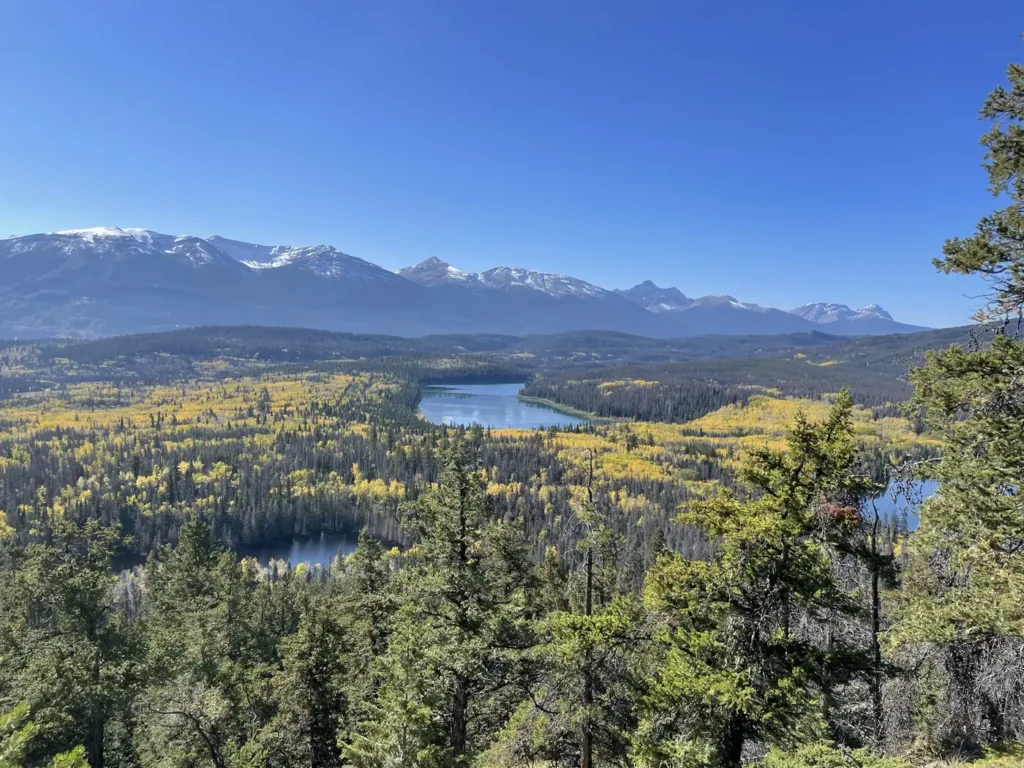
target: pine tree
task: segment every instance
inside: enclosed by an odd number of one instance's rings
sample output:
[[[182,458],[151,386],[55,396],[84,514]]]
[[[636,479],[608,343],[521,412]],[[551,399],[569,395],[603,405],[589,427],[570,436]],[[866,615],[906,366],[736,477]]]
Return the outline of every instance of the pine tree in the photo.
[[[38,732],[29,753],[37,747],[49,754],[83,744],[90,768],[102,768],[106,763],[106,728],[124,716],[137,676],[138,657],[134,631],[116,609],[114,590],[116,580],[110,569],[119,537],[117,531],[92,521],[82,529],[69,522],[57,522],[53,527],[52,543],[29,546],[13,579],[4,581],[0,601],[0,641],[6,673],[21,698],[29,703]]]
[[[584,485],[575,488],[571,506],[579,533],[577,568],[568,574],[552,547],[540,569],[538,604],[548,609],[538,618],[538,635],[543,640],[534,653],[542,668],[529,698],[522,703],[485,760],[485,766],[528,766],[540,763],[588,767],[628,765],[629,737],[635,725],[635,699],[634,658],[641,653],[643,644],[642,607],[635,595],[621,594],[618,588],[622,537],[613,532],[604,509],[594,501],[594,463],[591,455]]]
[[[532,642],[526,615],[526,591],[533,573],[525,545],[512,526],[491,519],[480,474],[472,468],[469,445],[457,438],[443,455],[440,483],[423,495],[411,511],[410,520],[420,532],[420,542],[409,554],[410,562],[401,574],[404,605],[399,614],[397,632],[420,635],[418,644],[412,648],[402,645],[390,648],[383,663],[394,670],[414,666],[427,670],[430,685],[445,693],[444,711],[437,714],[447,726],[446,750],[454,764],[462,764],[468,755],[486,746],[481,739],[493,737],[511,705],[503,701],[514,694],[524,669],[520,657]],[[475,712],[479,733],[470,730],[470,714]],[[389,695],[400,701],[400,692],[390,690]]]
[[[1024,484],[1024,345],[1019,326],[1024,309],[1024,65],[1012,64],[1008,71],[1010,87],[997,87],[985,101],[980,116],[993,124],[982,140],[991,193],[1007,200],[1008,205],[981,219],[973,236],[948,240],[936,265],[943,272],[982,276],[991,288],[987,302],[977,315],[980,336],[996,329],[992,341],[930,354],[924,367],[912,374],[917,409],[930,428],[944,440],[942,458],[929,469],[929,474],[941,487],[921,508],[919,528],[911,540],[912,556],[899,602],[894,638],[897,645],[939,648],[946,679],[945,711],[956,732],[939,735],[969,748],[983,741],[1004,739],[1003,715],[1007,702],[1021,696],[1022,681],[1001,676],[1002,693],[994,697],[976,689],[983,656],[1003,640],[1024,636],[1024,509],[1019,498]]]
[[[348,707],[345,691],[351,651],[348,639],[348,629],[339,618],[338,606],[330,601],[307,597],[297,632],[282,641],[282,670],[275,676],[272,686],[279,711],[269,728],[283,736],[283,758],[278,765],[314,768],[329,768],[340,765],[338,740],[348,725],[345,718]]]
[[[709,562],[690,561],[677,554],[663,554],[649,574],[644,594],[649,608],[661,619],[656,636],[661,655],[637,740],[637,755],[642,765],[701,762],[738,767],[747,741],[787,746],[813,733],[821,719],[820,699],[835,682],[837,665],[853,662],[854,649],[816,644],[806,630],[839,615],[855,616],[859,608],[856,600],[841,588],[832,571],[829,552],[835,545],[847,546],[858,531],[857,507],[863,484],[853,471],[856,453],[852,437],[852,401],[844,391],[823,423],[812,423],[800,416],[789,437],[787,450],[761,449],[754,452],[741,474],[749,492],[746,499],[729,492],[696,504],[679,519],[698,526],[716,546]]]
[[[25,756],[31,741],[38,731],[38,725],[27,719],[29,707],[24,702],[8,712],[0,712],[0,768],[23,768]],[[80,746],[54,757],[48,768],[89,768],[85,758],[85,748]]]

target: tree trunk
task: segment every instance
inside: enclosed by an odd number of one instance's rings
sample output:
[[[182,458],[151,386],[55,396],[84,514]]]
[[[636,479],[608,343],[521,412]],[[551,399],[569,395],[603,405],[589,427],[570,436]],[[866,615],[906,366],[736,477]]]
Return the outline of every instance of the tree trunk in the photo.
[[[593,768],[593,737],[591,719],[591,712],[593,705],[593,675],[589,650],[585,654],[583,676],[583,701],[584,711],[583,728],[581,748],[581,768]],[[585,615],[589,617],[593,611],[592,597],[593,589],[593,546],[587,549],[586,577]]]
[[[104,751],[105,729],[105,722],[102,713],[94,713],[90,729],[89,740],[87,747],[87,758],[90,768],[104,768],[105,762]]]
[[[880,746],[883,740],[882,663],[882,652],[880,643],[881,621],[881,601],[880,578],[877,547],[877,535],[879,524],[879,514],[876,507],[871,537],[871,642],[873,665],[870,683],[870,690],[872,701],[873,723],[873,735],[876,748]]]
[[[733,714],[730,718],[725,730],[720,747],[720,756],[722,764],[726,768],[741,768],[743,747],[745,740],[746,731],[744,717],[739,714]]]
[[[453,697],[453,702],[451,732],[451,747],[455,756],[465,755],[467,748],[467,714],[469,697],[466,679],[460,675],[455,678]]]

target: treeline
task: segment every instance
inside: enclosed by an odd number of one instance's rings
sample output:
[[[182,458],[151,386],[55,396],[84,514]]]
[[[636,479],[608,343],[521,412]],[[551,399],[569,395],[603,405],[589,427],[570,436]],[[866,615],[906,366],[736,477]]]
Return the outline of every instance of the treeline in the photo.
[[[670,376],[662,369],[656,372],[648,367],[615,368],[585,377],[578,373],[542,377],[529,381],[521,393],[525,396],[543,399],[602,417],[631,418],[640,421],[679,423],[690,421],[727,405],[745,402],[751,391],[710,381]],[[653,374],[662,378],[656,380],[644,379],[640,376]]]
[[[603,416],[675,423],[690,421],[727,405],[746,402],[751,395],[772,392],[788,397],[819,399],[823,395],[848,389],[857,404],[879,407],[879,415],[893,415],[892,404],[905,402],[913,391],[905,379],[886,371],[839,363],[827,365],[810,363],[802,357],[773,358],[767,357],[736,360],[698,361],[604,368],[588,372],[574,371],[541,374],[528,383],[523,394]]]
[[[273,362],[311,363],[358,358],[375,358],[393,355],[411,356],[481,351],[504,348],[519,339],[495,334],[435,336],[412,338],[381,335],[344,333],[309,329],[263,326],[226,326],[222,327],[201,327],[157,333],[122,336],[91,341],[48,343],[41,350],[41,359],[66,358],[82,364],[95,365],[112,360],[167,355],[192,359],[245,358]]]

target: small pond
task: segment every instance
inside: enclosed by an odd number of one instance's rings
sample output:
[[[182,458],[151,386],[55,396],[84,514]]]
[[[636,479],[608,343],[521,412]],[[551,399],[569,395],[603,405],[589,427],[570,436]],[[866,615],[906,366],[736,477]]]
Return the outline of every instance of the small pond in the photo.
[[[890,483],[884,494],[877,498],[875,502],[880,513],[887,518],[899,517],[906,513],[908,530],[914,531],[919,525],[919,506],[922,501],[935,493],[939,486],[935,480],[925,480],[923,481],[911,481],[908,486],[909,492],[894,481]]]
[[[423,388],[419,412],[431,423],[466,427],[477,425],[498,429],[512,428],[529,429],[552,426],[564,427],[589,423],[587,419],[561,412],[545,405],[522,401],[517,396],[525,384],[519,383],[506,384],[452,384],[427,386]]]
[[[238,553],[242,556],[255,558],[261,566],[267,566],[271,560],[286,560],[294,567],[301,563],[306,563],[310,566],[320,565],[326,567],[330,565],[338,554],[348,555],[355,551],[358,541],[358,536],[354,534],[332,532],[304,538],[296,538],[291,541],[254,548],[248,548]]]

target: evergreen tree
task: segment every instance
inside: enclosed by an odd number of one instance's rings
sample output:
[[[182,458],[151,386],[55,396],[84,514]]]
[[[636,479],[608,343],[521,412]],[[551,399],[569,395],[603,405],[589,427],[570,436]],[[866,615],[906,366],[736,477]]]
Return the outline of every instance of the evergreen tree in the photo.
[[[0,768],[23,768],[23,762],[31,741],[39,729],[34,722],[27,720],[29,707],[25,704],[20,704],[8,712],[0,712]],[[68,752],[54,756],[48,768],[89,768],[85,758],[85,748],[80,746]]]
[[[268,684],[279,664],[279,649],[283,636],[297,632],[298,610],[289,574],[274,583],[260,581],[255,570],[213,544],[208,525],[195,519],[184,526],[176,549],[164,548],[159,558],[150,560],[146,574],[153,607],[146,620],[148,687],[137,704],[142,716],[138,741],[145,760],[154,766],[177,765],[174,755],[188,755],[193,760],[220,768],[229,765],[233,757],[274,713],[273,689]]]
[[[980,690],[979,683],[985,655],[995,652],[1002,642],[1024,636],[1024,507],[1020,502],[1024,481],[1024,346],[1019,326],[1024,309],[1024,66],[1014,63],[1008,68],[1009,87],[997,87],[986,99],[980,116],[993,124],[982,139],[991,192],[1009,204],[980,220],[974,236],[946,241],[943,258],[934,262],[943,272],[983,276],[991,288],[987,303],[978,313],[982,334],[996,328],[992,342],[930,354],[925,366],[911,375],[916,391],[914,402],[928,426],[943,439],[943,455],[927,472],[940,483],[940,490],[922,506],[919,529],[911,539],[912,556],[901,595],[895,637],[897,645],[938,648],[946,693],[932,720],[947,719],[954,727],[930,737],[955,741],[964,749],[1007,738],[1005,719],[1007,707],[1024,692],[1024,679],[1009,667],[1000,672],[999,692]]]
[[[527,591],[533,572],[524,544],[512,527],[490,517],[479,471],[472,469],[469,445],[457,438],[443,454],[440,483],[423,495],[411,511],[410,520],[419,530],[420,542],[409,554],[410,561],[402,573],[403,605],[397,630],[406,638],[418,633],[417,647],[393,643],[383,664],[393,670],[405,670],[413,666],[425,671],[432,687],[444,692],[445,704],[437,715],[447,727],[446,751],[453,764],[463,764],[469,755],[481,749],[505,720],[510,698],[521,690],[522,655],[532,642],[526,614]],[[387,691],[393,702],[402,704],[400,691]],[[395,718],[395,713],[382,713],[385,718]],[[471,717],[478,727],[471,729]]]
[[[278,750],[269,763],[273,765],[318,768],[331,768],[340,764],[339,737],[347,736],[346,716],[348,705],[345,691],[351,650],[347,636],[348,630],[339,617],[340,612],[336,603],[320,598],[306,598],[297,633],[285,638],[282,643],[282,667],[272,681],[273,694],[278,710],[267,730],[276,736]]]
[[[538,636],[543,639],[534,652],[542,670],[530,696],[518,709],[483,763],[489,766],[529,766],[545,761],[561,766],[628,765],[629,739],[635,724],[636,683],[631,662],[642,652],[642,608],[635,596],[620,593],[619,555],[622,541],[608,523],[606,512],[594,502],[594,463],[590,455],[585,484],[575,489],[572,507],[575,522],[581,529],[577,570],[567,574],[554,548],[548,550],[540,570],[538,602],[547,609],[538,619]]]
[[[63,520],[53,525],[52,543],[33,545],[15,559],[19,566],[12,578],[0,580],[0,640],[7,687],[31,707],[35,733],[28,752],[31,759],[35,750],[50,754],[84,745],[90,768],[103,768],[107,760],[108,727],[127,718],[127,706],[137,678],[137,648],[134,631],[117,609],[114,591],[116,580],[110,569],[119,537],[115,529],[101,527],[94,520],[82,528]]]
[[[716,547],[709,562],[690,561],[677,554],[663,555],[648,575],[646,602],[661,619],[656,637],[662,653],[637,739],[637,757],[643,766],[675,761],[739,767],[746,742],[788,745],[812,735],[821,719],[820,697],[828,694],[841,666],[856,666],[853,649],[816,644],[806,630],[835,616],[857,614],[857,601],[841,589],[832,572],[828,549],[854,538],[859,520],[856,507],[863,486],[854,473],[855,447],[852,439],[851,400],[845,392],[838,397],[827,420],[814,424],[800,416],[789,437],[787,451],[767,448],[754,451],[742,474],[751,495],[747,500],[728,492],[694,505],[680,519],[699,526]]]

